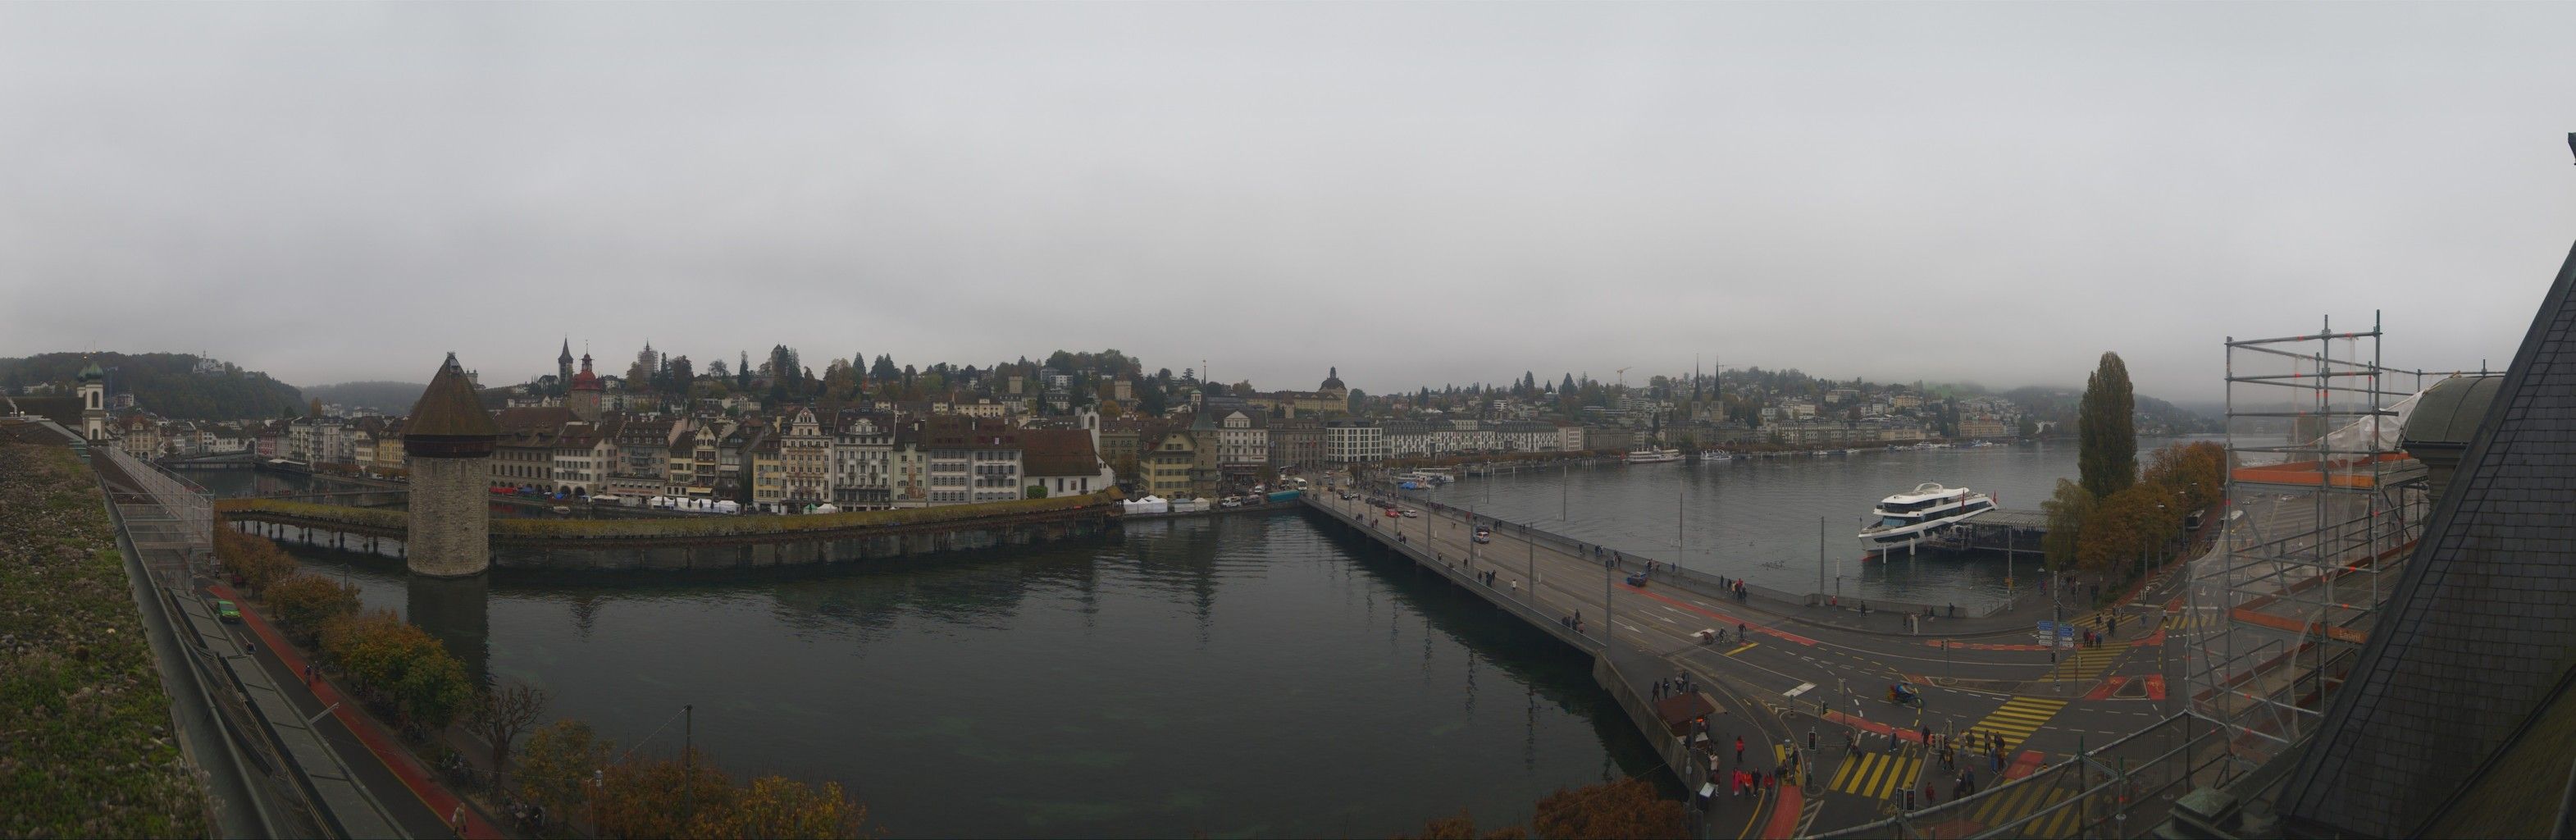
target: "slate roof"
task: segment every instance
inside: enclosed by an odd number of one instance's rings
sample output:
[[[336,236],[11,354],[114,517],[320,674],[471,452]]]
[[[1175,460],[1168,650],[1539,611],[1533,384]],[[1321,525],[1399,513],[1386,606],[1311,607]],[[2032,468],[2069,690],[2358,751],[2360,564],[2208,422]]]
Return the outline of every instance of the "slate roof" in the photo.
[[[1075,429],[1029,429],[1020,431],[1018,436],[1023,450],[1023,474],[1032,477],[1097,476],[1100,471],[1100,463],[1087,430]]]
[[[2450,489],[2442,494],[2389,604],[2346,683],[2327,708],[2311,745],[2282,791],[2277,807],[2297,823],[2363,836],[2413,836],[2427,832],[2438,813],[2534,720],[2560,686],[2576,651],[2576,564],[2568,557],[2576,536],[2576,335],[2576,250],[2570,251],[2473,438]]]
[[[486,412],[453,353],[450,353],[409,413],[411,418],[404,433],[409,436],[467,437],[489,437],[498,435],[500,430]]]

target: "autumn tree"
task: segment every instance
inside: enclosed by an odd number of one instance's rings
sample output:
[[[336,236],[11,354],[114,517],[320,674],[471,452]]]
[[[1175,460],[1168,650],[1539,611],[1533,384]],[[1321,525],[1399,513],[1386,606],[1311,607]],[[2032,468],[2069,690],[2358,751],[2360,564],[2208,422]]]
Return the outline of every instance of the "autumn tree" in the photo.
[[[233,530],[226,521],[218,519],[213,529],[216,554],[224,569],[242,578],[244,584],[255,592],[264,589],[274,582],[294,573],[297,569],[293,561],[270,540]]]
[[[865,836],[866,808],[852,799],[838,782],[826,782],[819,788],[775,775],[758,777],[745,787],[734,790],[719,807],[699,809],[686,836],[761,838],[853,838]]]
[[[330,619],[354,613],[359,608],[358,587],[339,583],[322,576],[306,573],[296,573],[274,581],[263,591],[263,598],[276,612],[278,618],[291,632],[306,640],[313,639]]]
[[[2135,483],[2137,475],[2134,395],[2124,363],[2116,353],[2106,352],[2088,381],[2080,401],[2079,424],[2079,471],[2084,488],[2098,499],[2105,499]]]
[[[465,717],[467,730],[486,741],[492,748],[491,762],[497,773],[506,767],[512,743],[530,728],[543,713],[550,696],[547,690],[516,681],[504,685],[483,687],[477,690],[467,705]]]
[[[1686,819],[1681,803],[1660,798],[1647,781],[1632,777],[1616,782],[1556,791],[1538,802],[1533,820],[1537,835],[1552,840],[1576,840],[1580,838],[1670,838],[1686,835]]]
[[[2059,479],[2052,495],[2042,506],[2047,518],[2047,532],[2043,539],[2042,548],[2047,566],[2053,572],[2062,572],[2077,565],[2081,534],[2096,506],[2096,500],[2081,484],[2065,479]]]
[[[730,806],[735,790],[728,778],[701,753],[691,748],[679,758],[639,758],[607,765],[601,776],[603,785],[597,794],[597,828],[606,837],[653,838],[690,836],[700,811],[719,811]]]
[[[2217,503],[2223,494],[2226,478],[2227,455],[2224,448],[2215,442],[2202,441],[2188,444],[2167,445],[2153,452],[2141,476],[2141,482],[2167,487],[2168,494],[2180,500],[2184,512],[2201,510]]]
[[[344,614],[327,621],[320,635],[321,649],[351,680],[409,724],[420,729],[434,730],[451,724],[473,698],[473,687],[461,662],[427,631],[404,622],[389,609],[362,614]]]
[[[1462,808],[1456,815],[1434,819],[1429,822],[1422,833],[1415,835],[1396,835],[1398,840],[1481,840],[1520,840],[1528,835],[1520,826],[1507,826],[1480,833],[1470,813]]]
[[[556,813],[572,813],[575,807],[587,802],[592,794],[591,780],[613,762],[614,743],[597,737],[588,723],[564,718],[531,733],[518,761],[518,771],[514,777],[522,797]]]

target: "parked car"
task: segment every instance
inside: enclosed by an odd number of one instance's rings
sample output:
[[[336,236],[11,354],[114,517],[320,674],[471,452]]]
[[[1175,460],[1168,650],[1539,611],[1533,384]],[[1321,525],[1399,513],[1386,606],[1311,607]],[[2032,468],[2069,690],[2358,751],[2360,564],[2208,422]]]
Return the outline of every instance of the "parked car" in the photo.
[[[216,603],[219,620],[225,623],[242,623],[242,616],[236,605],[232,601],[219,599]]]

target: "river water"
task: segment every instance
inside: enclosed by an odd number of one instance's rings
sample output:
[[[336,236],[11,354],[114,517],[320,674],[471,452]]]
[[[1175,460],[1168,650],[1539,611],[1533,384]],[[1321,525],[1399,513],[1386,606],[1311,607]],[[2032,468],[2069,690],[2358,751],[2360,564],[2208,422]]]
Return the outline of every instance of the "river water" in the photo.
[[[1587,658],[1361,542],[1289,513],[1145,523],[1093,540],[851,568],[696,577],[658,575],[540,576],[497,572],[468,594],[480,608],[431,608],[390,561],[290,545],[315,572],[353,577],[369,607],[404,611],[496,678],[523,679],[554,691],[551,713],[586,719],[622,744],[669,755],[681,745],[680,706],[694,703],[694,740],[731,770],[842,782],[894,836],[1389,836],[1466,808],[1484,825],[1526,821],[1534,801],[1553,790],[1651,771],[1655,760],[1633,727],[1591,680]]]
[[[731,770],[842,782],[893,836],[1386,836],[1466,808],[1483,825],[1525,821],[1535,800],[1554,789],[1648,771],[1655,763],[1639,735],[1590,679],[1585,658],[1354,538],[1327,532],[1300,513],[1145,522],[1096,539],[872,565],[701,576],[651,574],[566,576],[505,572],[434,598],[390,560],[290,545],[310,568],[357,581],[370,608],[394,608],[441,636],[488,676],[534,682],[554,692],[551,714],[586,719],[620,744],[669,755],[682,740],[681,706],[694,704],[694,741]],[[1801,593],[1816,586],[1821,518],[1828,585],[1858,596],[1933,602],[2000,590],[2002,559],[1937,557],[1863,566],[1853,533],[1875,500],[1927,480],[1998,493],[2004,507],[2035,508],[2059,479],[2077,473],[2072,444],[1549,470],[1467,481],[1432,492],[1438,499],[1646,555]],[[302,490],[308,479],[219,470],[191,476],[221,495]]]

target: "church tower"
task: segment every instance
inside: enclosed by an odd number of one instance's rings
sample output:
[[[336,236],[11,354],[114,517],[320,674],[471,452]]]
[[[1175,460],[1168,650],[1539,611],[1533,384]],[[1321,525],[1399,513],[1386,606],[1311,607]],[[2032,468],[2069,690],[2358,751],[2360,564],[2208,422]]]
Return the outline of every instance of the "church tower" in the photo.
[[[580,358],[580,371],[570,379],[567,406],[576,418],[586,422],[597,423],[600,418],[604,387],[593,371],[593,360],[587,352]]]
[[[83,425],[85,438],[94,444],[104,442],[107,436],[107,411],[105,397],[105,373],[92,361],[77,373],[78,391],[82,404]]]
[[[489,568],[487,481],[499,428],[482,406],[453,352],[449,354],[413,408],[402,438],[412,468],[406,553],[411,573],[439,577],[459,577],[481,574]]]
[[[559,373],[556,382],[556,388],[568,388],[574,375],[573,366],[574,358],[569,351],[568,335],[564,341],[563,347],[558,358]]]

